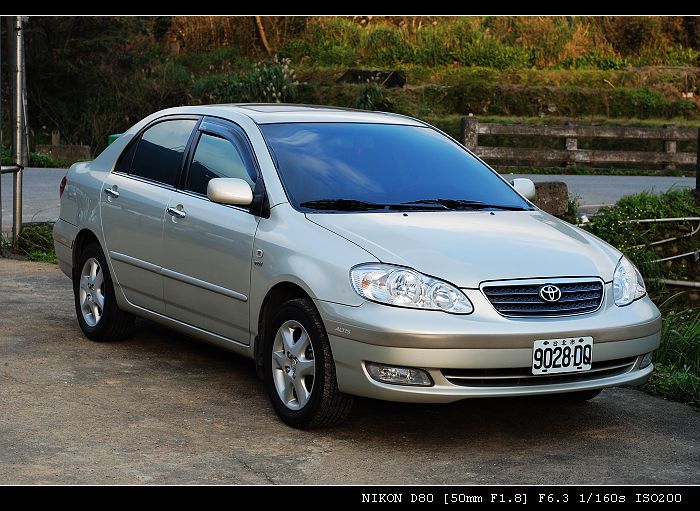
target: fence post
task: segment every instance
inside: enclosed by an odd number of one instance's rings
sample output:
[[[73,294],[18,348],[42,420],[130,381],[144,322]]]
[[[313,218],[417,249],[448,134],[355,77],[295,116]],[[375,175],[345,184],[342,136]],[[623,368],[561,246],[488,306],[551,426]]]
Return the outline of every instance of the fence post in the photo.
[[[669,139],[674,135],[668,135],[663,144],[663,149],[665,153],[670,154],[675,154],[677,151],[677,143],[675,139]],[[664,168],[670,170],[676,169],[675,164],[669,161],[665,163]],[[664,125],[665,130],[669,132],[675,131],[676,125]]]
[[[568,168],[575,165],[575,152],[578,151],[578,142],[577,138],[568,137],[565,139],[566,149],[568,151],[570,151],[568,158],[565,164]],[[565,125],[572,128],[576,126],[575,122],[567,121]]]
[[[56,146],[60,145],[60,131],[58,130],[52,130],[51,135],[51,144],[52,146]]]
[[[478,146],[478,118],[471,116],[463,117],[461,123],[461,136],[463,145],[475,153]]]

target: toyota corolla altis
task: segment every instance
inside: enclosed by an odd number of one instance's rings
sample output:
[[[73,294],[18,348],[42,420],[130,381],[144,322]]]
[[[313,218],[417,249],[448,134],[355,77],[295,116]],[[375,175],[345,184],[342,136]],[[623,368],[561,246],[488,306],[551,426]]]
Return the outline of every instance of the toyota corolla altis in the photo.
[[[395,401],[434,403],[481,397],[557,394],[571,400],[589,400],[606,387],[643,383],[652,371],[651,354],[660,342],[660,317],[635,266],[618,251],[597,238],[534,207],[534,186],[527,180],[506,181],[460,144],[427,123],[403,116],[310,106],[253,104],[182,107],[157,112],[136,124],[91,162],[74,164],[61,186],[61,213],[53,231],[60,267],[73,281],[77,319],[86,337],[100,342],[131,335],[136,315],[254,359],[276,412],[289,425],[305,428],[332,424],[344,419],[355,395]]]

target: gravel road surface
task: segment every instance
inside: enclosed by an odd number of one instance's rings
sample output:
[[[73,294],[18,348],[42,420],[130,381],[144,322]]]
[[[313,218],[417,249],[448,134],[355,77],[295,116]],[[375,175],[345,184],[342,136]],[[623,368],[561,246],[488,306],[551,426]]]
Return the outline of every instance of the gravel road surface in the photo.
[[[543,399],[473,400],[444,406],[409,405],[358,399],[348,422],[334,429],[303,432],[288,428],[276,418],[249,361],[144,321],[130,341],[95,344],[82,336],[74,318],[70,281],[53,265],[0,258],[0,484],[27,483],[407,483],[643,484],[700,483],[700,414],[692,407],[659,399],[632,389],[610,389],[588,404],[564,405]]]

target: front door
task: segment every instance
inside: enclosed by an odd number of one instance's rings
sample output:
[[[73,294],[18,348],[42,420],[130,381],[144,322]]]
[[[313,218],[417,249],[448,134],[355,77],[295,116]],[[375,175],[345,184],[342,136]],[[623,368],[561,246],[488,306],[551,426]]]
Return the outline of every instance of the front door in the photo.
[[[169,213],[164,221],[163,254],[164,297],[167,316],[248,345],[249,339],[249,300],[253,242],[259,219],[243,208],[218,204],[208,200],[206,193],[208,181],[216,177],[234,177],[246,179],[252,188],[257,177],[250,150],[243,135],[232,125],[206,121],[201,124],[191,162],[182,182],[182,189],[174,192],[168,205]]]
[[[174,189],[175,182],[182,167],[185,150],[197,120],[193,119],[173,119],[156,123],[143,132],[142,136],[132,142],[120,158],[114,171],[107,175],[103,184],[101,198],[101,218],[106,248],[113,267],[116,284],[121,287],[127,299],[133,304],[160,313],[164,313],[163,286],[161,268],[163,225],[167,207]]]

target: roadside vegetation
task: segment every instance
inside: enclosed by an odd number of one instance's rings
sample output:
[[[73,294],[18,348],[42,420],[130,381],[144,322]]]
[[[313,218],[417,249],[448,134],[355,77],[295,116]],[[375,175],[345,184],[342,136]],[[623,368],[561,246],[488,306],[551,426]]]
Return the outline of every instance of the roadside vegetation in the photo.
[[[700,45],[700,18],[693,17],[261,17],[265,43],[253,17],[33,17],[26,26],[28,75],[30,123],[34,143],[47,143],[54,128],[69,143],[90,145],[95,152],[104,148],[108,134],[122,131],[149,113],[169,106],[216,102],[261,101],[291,101],[393,111],[426,119],[454,136],[459,134],[459,117],[470,114],[500,122],[555,122],[560,119],[613,123],[661,125],[697,123]],[[379,74],[356,83],[339,79],[350,69],[399,73],[406,80],[403,87],[388,88]],[[8,126],[9,105],[3,105],[4,125]]]
[[[31,261],[38,261],[56,264],[58,263],[53,245],[52,224],[41,223],[35,224],[26,224],[20,232],[16,249],[16,253],[26,257]]]
[[[35,152],[30,152],[30,167],[49,168],[65,168],[69,166],[71,162],[67,162],[60,160],[58,160],[47,154]],[[0,145],[0,161],[2,165],[12,165],[15,163],[9,148]]]
[[[615,206],[602,208],[588,223],[581,226],[621,250],[635,262],[644,276],[649,294],[663,313],[663,326],[661,347],[654,353],[655,372],[645,388],[652,393],[671,399],[696,405],[700,404],[700,289],[666,286],[658,279],[700,281],[700,266],[697,254],[700,249],[700,234],[650,248],[647,244],[651,242],[688,235],[699,222],[679,222],[652,224],[630,223],[630,219],[700,217],[700,208],[692,190],[678,190],[659,195],[646,193],[623,197]],[[660,262],[656,260],[687,253],[691,256]]]

